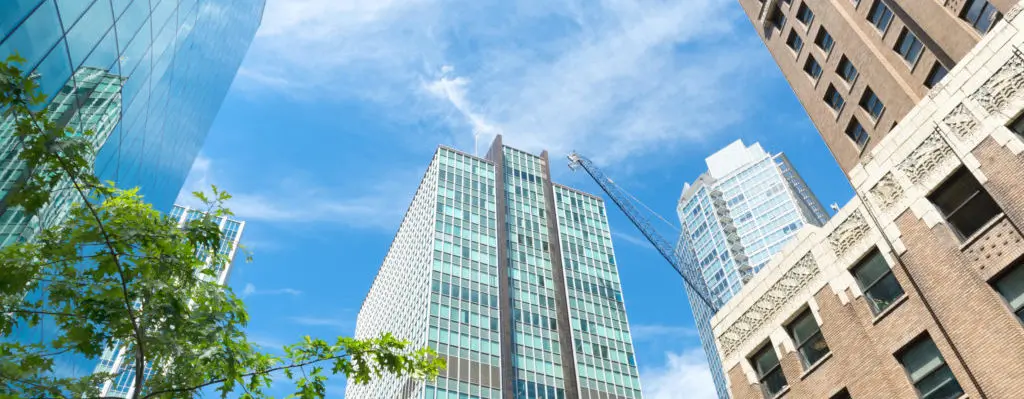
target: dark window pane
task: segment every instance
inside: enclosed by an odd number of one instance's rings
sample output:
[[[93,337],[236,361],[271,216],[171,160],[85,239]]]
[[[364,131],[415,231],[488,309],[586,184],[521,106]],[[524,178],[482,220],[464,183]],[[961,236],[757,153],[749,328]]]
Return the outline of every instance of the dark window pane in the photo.
[[[863,127],[856,118],[851,118],[851,122],[847,127],[846,132],[847,136],[856,143],[859,147],[863,147],[868,141],[869,135]]]
[[[884,108],[884,105],[871,89],[867,88],[860,102],[860,106],[872,116],[872,118],[877,120],[880,116]]]
[[[773,397],[783,390],[788,384],[786,379],[781,369],[776,369],[762,380],[761,383],[766,396],[769,398]]]
[[[955,378],[948,366],[943,365],[916,383],[915,387],[921,398],[928,399],[955,399],[963,395],[964,391]]]
[[[972,235],[1002,211],[987,192],[968,170],[962,168],[956,172],[934,192],[929,196],[929,200],[942,212],[949,224],[960,237],[964,239]]]
[[[827,104],[835,111],[840,111],[844,103],[844,99],[842,97],[834,87],[835,86],[830,85],[826,92],[824,99]]]
[[[872,309],[874,314],[878,314],[887,309],[899,298],[905,294],[895,276],[890,272],[878,281],[864,293]]]
[[[844,389],[839,392],[831,397],[830,399],[852,399],[852,398],[848,390]]]
[[[1024,262],[1017,265],[1008,273],[997,280],[994,284],[997,291],[1005,298],[1009,305],[1023,322],[1024,320],[1024,291]]]
[[[948,71],[942,64],[936,62],[933,66],[926,79],[925,84],[926,87],[931,88],[937,84],[947,75]]]
[[[820,27],[814,43],[825,52],[830,52],[834,44],[834,40],[824,27]]]
[[[895,49],[908,63],[913,64],[918,60],[922,51],[923,45],[914,34],[907,29],[904,28],[896,45]]]
[[[819,78],[822,72],[822,66],[811,56],[809,55],[804,67],[804,71],[810,76],[815,79]]]
[[[813,21],[814,15],[812,11],[809,8],[806,3],[802,3],[798,9],[797,14],[797,19],[805,25],[809,25]]]
[[[813,336],[803,345],[799,349],[799,350],[804,367],[808,367],[816,363],[831,351],[830,350],[822,334],[819,332]]]
[[[850,60],[843,55],[837,67],[837,72],[839,76],[849,83],[852,83],[857,76],[858,72]]]
[[[903,366],[910,380],[914,384],[918,397],[928,399],[954,399],[960,397],[964,393],[962,389],[944,360],[940,352],[930,337],[925,337],[910,345],[897,354],[897,358]]]
[[[889,25],[892,19],[892,12],[886,5],[882,4],[881,0],[876,0],[869,13],[868,18],[872,23],[880,32],[884,32]]]
[[[794,31],[796,30],[791,30],[788,37],[786,42],[787,46],[796,52],[799,52],[802,48],[803,42],[799,35]]]

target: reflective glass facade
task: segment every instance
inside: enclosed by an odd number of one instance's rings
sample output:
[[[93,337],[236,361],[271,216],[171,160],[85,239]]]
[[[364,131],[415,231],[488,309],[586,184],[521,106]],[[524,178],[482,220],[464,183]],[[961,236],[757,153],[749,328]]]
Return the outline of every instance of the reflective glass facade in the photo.
[[[599,198],[550,183],[546,155],[536,156],[502,145],[498,137],[486,160],[441,146],[430,165],[357,318],[356,337],[365,338],[389,331],[416,344],[433,347],[447,360],[448,368],[434,383],[386,377],[362,386],[347,387],[348,398],[410,397],[436,399],[513,398],[640,398],[639,380],[603,203]]]
[[[17,53],[27,60],[21,67],[35,76],[50,101],[47,106],[58,125],[72,127],[78,132],[94,131],[97,150],[95,165],[101,179],[114,181],[123,187],[140,187],[141,193],[159,210],[169,212],[262,18],[263,0],[5,0],[0,15],[0,56]],[[74,197],[56,197],[40,216],[30,219],[14,209],[0,214],[0,244],[30,239],[38,227],[61,217]],[[19,144],[13,136],[11,121],[0,121],[0,194],[5,194],[28,172],[17,158]]]
[[[768,154],[757,143],[748,147],[739,140],[706,159],[710,171],[703,174],[692,184],[687,184],[678,203],[677,212],[683,228],[678,241],[677,252],[686,264],[697,265],[717,305],[721,306],[742,288],[744,273],[756,273],[806,224],[821,226],[828,220],[828,214],[783,154]],[[686,286],[705,355],[706,354],[719,398],[728,398],[727,384],[710,325],[713,309],[693,301],[694,296]]]
[[[117,377],[101,385],[100,397],[116,397],[123,398],[131,396],[134,389],[135,367],[130,353],[125,353],[126,347],[119,345],[112,348],[105,349],[100,361],[96,368],[95,372],[114,372]],[[235,257],[242,234],[244,230],[245,222],[222,217],[219,221],[220,229],[223,235],[220,253],[228,256],[229,260],[225,269],[216,271],[216,281],[224,285],[231,271],[231,264]],[[188,222],[202,217],[205,215],[200,211],[181,206],[175,204],[170,213],[170,217],[178,221],[179,227],[183,227]],[[152,376],[155,371],[147,364],[145,371],[145,378]],[[208,267],[210,259],[206,259]]]

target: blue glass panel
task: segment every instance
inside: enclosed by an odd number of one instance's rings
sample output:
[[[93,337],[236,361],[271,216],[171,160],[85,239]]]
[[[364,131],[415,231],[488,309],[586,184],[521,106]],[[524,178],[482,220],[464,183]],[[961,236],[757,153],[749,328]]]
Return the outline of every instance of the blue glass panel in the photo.
[[[26,59],[26,68],[35,66],[48,52],[61,35],[56,9],[51,0],[42,5],[0,44],[0,56],[5,58],[9,54],[16,52]]]
[[[155,0],[153,3],[152,19],[155,27],[164,27],[164,25],[169,23],[176,26],[176,19],[172,18],[177,5],[177,0],[163,0],[157,4]]]
[[[62,22],[65,28],[70,27],[75,23],[85,10],[95,2],[95,0],[56,0]],[[109,13],[109,8],[106,9]]]
[[[63,40],[54,47],[50,53],[38,66],[34,72],[38,74],[41,90],[48,98],[52,98],[66,83],[70,78],[72,73]]]
[[[140,31],[144,23],[149,17],[149,8],[147,0],[138,0],[131,4],[118,19],[116,26],[119,46],[122,52],[133,42],[137,34],[141,34],[148,43],[151,34],[148,30]]]
[[[0,14],[0,35],[6,36],[9,32],[13,31],[14,27],[32,11],[37,7],[42,0],[4,0],[4,12]]]
[[[149,32],[149,22],[147,19],[138,34],[134,38],[125,48],[122,43],[123,51],[120,59],[123,71],[130,75],[134,74],[135,69],[142,61],[146,61],[144,64],[148,70],[148,59],[149,55],[148,51],[151,43]]]
[[[66,36],[71,56],[72,65],[77,68],[84,60],[100,40],[111,28],[113,24],[109,3],[105,2],[96,2],[94,6],[87,11],[82,19],[73,26],[68,32]],[[109,65],[109,62],[102,64]]]
[[[115,18],[119,18],[126,9],[132,2],[132,0],[111,0],[111,3],[115,17]],[[147,0],[139,0],[144,2]]]

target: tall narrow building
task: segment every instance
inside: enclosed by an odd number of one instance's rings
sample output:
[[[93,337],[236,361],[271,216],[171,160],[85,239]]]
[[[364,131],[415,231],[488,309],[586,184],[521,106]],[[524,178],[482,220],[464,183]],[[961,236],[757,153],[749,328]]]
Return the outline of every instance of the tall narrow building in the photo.
[[[107,398],[126,398],[131,397],[134,391],[135,366],[130,352],[126,352],[128,348],[122,345],[118,345],[114,347],[105,349],[100,362],[95,369],[95,373],[114,373],[116,377],[101,384],[99,396]],[[218,269],[214,270],[214,277],[203,275],[202,278],[222,285],[226,283],[231,271],[231,266],[237,252],[246,222],[223,217],[218,221],[222,235],[222,242],[219,253],[228,257],[226,265],[217,265]],[[168,216],[177,221],[179,227],[185,227],[187,223],[207,216],[201,211],[176,204]],[[148,363],[145,369],[145,378],[152,376],[154,371]],[[212,258],[207,257],[207,268],[213,267]]]
[[[828,220],[828,214],[784,154],[769,154],[757,143],[748,147],[740,139],[705,159],[709,170],[697,178],[694,183],[685,185],[676,210],[682,226],[676,253],[697,269],[705,282],[708,292],[717,305],[724,304],[787,243],[793,239],[800,228],[806,225],[821,226]],[[685,285],[701,341],[719,398],[728,398],[726,375],[717,354],[710,323],[713,310],[694,300],[697,295],[689,285]]]
[[[358,398],[641,398],[641,389],[604,204],[601,198],[551,182],[547,152],[537,156],[504,145],[498,135],[484,159],[442,146],[437,150],[357,317],[356,337],[367,338],[389,331],[418,345],[436,348],[449,367],[434,383],[405,378],[386,377],[362,386],[349,386],[347,397]]]
[[[709,169],[692,184],[686,184],[677,207],[678,214],[683,230],[680,240],[693,248],[709,290],[721,304],[742,288],[744,274],[756,273],[805,225],[822,226],[828,219],[828,214],[784,154],[769,154],[757,143],[748,147],[738,140],[705,159]]]
[[[1018,1],[1012,0],[978,0],[956,1],[924,0],[848,0],[826,1],[794,0],[739,0],[742,7],[843,170],[849,172],[865,153],[877,145],[928,92],[939,84],[943,78]]]

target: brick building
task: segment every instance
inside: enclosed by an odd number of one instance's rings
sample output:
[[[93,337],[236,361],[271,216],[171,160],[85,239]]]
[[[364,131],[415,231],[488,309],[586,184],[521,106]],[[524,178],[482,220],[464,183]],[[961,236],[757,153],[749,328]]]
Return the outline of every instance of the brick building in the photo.
[[[858,153],[836,148],[836,139],[815,119],[858,193],[823,228],[808,226],[711,320],[733,398],[1024,398],[1024,189],[1024,41],[1024,17],[1017,17],[1021,6],[992,1],[1005,14],[968,50],[970,42],[946,51],[958,61],[945,78],[926,91],[913,85],[910,106],[890,118],[900,122],[884,136],[872,136],[870,148]],[[808,3],[838,8],[827,14],[863,13],[875,1],[865,0],[858,7],[846,0]],[[948,21],[939,25],[947,31],[938,42],[961,43],[954,36],[971,33]],[[884,4],[902,4],[906,13],[933,0],[883,1]],[[863,81],[892,78],[863,74]],[[757,0],[743,1],[749,12]],[[793,0],[794,13],[802,1]],[[965,2],[946,1],[966,8]]]
[[[862,154],[878,144],[882,139],[975,45],[1017,1],[1011,0],[738,0],[744,10],[844,171],[850,172]]]

